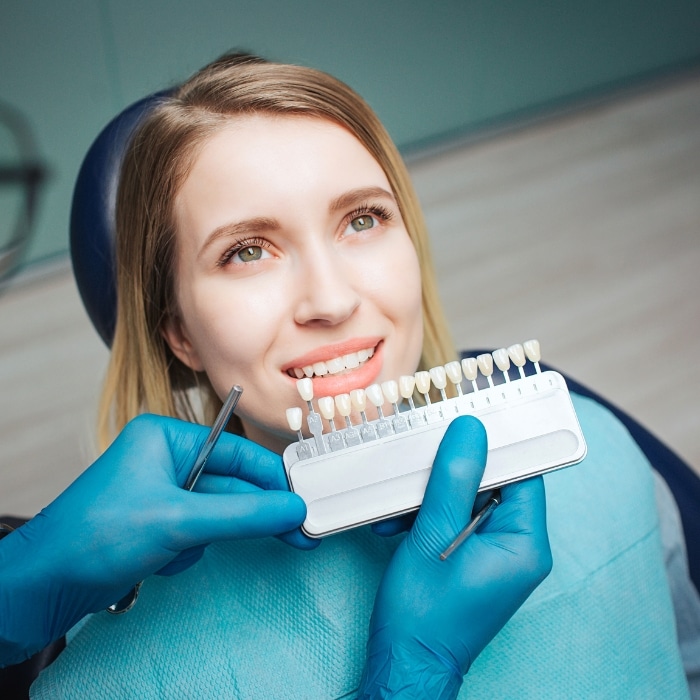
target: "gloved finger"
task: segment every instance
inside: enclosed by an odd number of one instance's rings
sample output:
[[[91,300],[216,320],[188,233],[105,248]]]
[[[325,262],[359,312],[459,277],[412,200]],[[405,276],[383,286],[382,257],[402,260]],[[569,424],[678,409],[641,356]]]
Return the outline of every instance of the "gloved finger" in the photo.
[[[188,549],[178,554],[173,560],[156,572],[156,575],[167,576],[171,576],[179,573],[185,570],[199,561],[203,555],[206,547],[202,545]]]
[[[546,500],[544,482],[541,476],[531,478],[505,486],[501,488],[501,504],[491,514],[478,531],[482,534],[505,532],[512,533],[534,535],[539,538],[547,537],[546,520]]]
[[[317,538],[311,538],[306,535],[298,528],[291,531],[277,535],[277,538],[289,545],[302,550],[310,550],[314,549],[320,545],[322,540]]]
[[[372,524],[371,528],[374,534],[384,537],[389,537],[410,530],[417,516],[417,512],[412,512]]]
[[[261,488],[247,481],[231,476],[222,476],[203,472],[197,481],[194,490],[196,493],[219,494],[225,494],[242,493],[260,491]]]
[[[423,501],[411,533],[412,537],[427,556],[438,556],[456,536],[470,519],[478,487],[482,478],[486,462],[487,442],[485,429],[479,420],[471,416],[461,416],[452,421],[442,440],[435,458]]]
[[[296,494],[277,491],[257,491],[230,495],[191,494],[183,491],[179,505],[173,508],[173,518],[171,524],[174,539],[173,548],[183,549],[219,540],[270,536],[288,532],[300,526],[306,516],[306,508],[302,499]]]

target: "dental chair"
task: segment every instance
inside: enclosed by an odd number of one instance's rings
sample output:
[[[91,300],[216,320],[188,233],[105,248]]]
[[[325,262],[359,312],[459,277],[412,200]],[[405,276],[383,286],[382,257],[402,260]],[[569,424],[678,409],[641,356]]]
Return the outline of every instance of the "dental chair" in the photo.
[[[85,157],[75,186],[70,223],[71,254],[76,281],[83,303],[96,330],[106,344],[111,345],[116,319],[116,296],[114,265],[115,201],[121,160],[131,134],[144,116],[166,93],[158,93],[134,103],[109,123],[99,135]],[[700,477],[675,453],[627,413],[572,378],[564,375],[571,391],[595,400],[613,412],[626,427],[652,465],[665,479],[679,506],[686,542],[690,574],[696,589],[700,587]],[[62,648],[60,641],[54,654],[42,654],[20,665],[30,667],[24,673],[31,683],[43,666],[52,661]],[[489,350],[470,350],[462,356],[472,356]],[[0,670],[0,688],[3,679]]]

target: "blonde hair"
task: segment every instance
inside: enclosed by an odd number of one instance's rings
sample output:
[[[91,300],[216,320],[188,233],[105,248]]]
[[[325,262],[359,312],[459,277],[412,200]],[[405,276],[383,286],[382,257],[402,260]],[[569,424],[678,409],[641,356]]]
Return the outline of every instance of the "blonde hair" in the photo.
[[[198,147],[234,116],[257,113],[303,115],[329,120],[346,128],[366,147],[386,173],[421,264],[424,337],[420,368],[443,364],[455,357],[437,288],[425,222],[404,163],[384,127],[367,104],[345,84],[327,74],[307,67],[272,63],[250,55],[228,54],[206,66],[171,94],[160,99],[133,136],[122,165],[117,202],[116,276],[118,301],[115,334],[99,411],[98,442],[103,450],[124,425],[141,412],[152,412],[196,421],[198,415],[192,403],[193,390],[204,409],[203,419],[209,423],[221,405],[206,376],[190,370],[173,355],[161,332],[164,321],[176,314],[174,289],[175,249],[173,202],[198,153]]]

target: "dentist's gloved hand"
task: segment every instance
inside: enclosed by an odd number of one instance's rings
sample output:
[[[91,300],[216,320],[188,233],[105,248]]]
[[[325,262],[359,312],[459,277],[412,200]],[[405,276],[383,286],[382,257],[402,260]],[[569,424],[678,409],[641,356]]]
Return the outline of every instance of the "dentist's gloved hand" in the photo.
[[[544,487],[541,476],[501,488],[502,501],[474,533],[443,561],[439,557],[471,518],[477,489],[486,464],[486,434],[480,422],[470,416],[455,419],[448,429],[437,454],[422,505],[413,526],[396,551],[380,583],[370,625],[367,661],[358,698],[455,698],[471,663],[550,571],[552,563],[546,527]]]
[[[305,518],[306,510],[302,498],[288,492],[280,457],[249,441],[226,433],[222,434],[193,493],[182,488],[209,429],[170,418],[143,415],[128,424],[107,451],[39,515],[0,541],[0,666],[20,662],[62,635],[87,613],[102,610],[125,596],[137,582],[156,572],[173,573],[197,561],[207,543],[218,540],[282,535],[291,545],[308,548],[316,544],[295,530]]]

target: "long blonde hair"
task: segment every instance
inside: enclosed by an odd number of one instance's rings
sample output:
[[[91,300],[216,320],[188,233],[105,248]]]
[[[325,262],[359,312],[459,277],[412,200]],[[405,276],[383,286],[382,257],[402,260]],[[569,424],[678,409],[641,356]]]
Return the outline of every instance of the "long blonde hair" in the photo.
[[[421,264],[424,341],[420,367],[427,368],[450,361],[455,356],[438,293],[425,222],[404,163],[384,127],[367,104],[345,84],[327,74],[307,67],[272,63],[250,55],[228,54],[206,66],[171,94],[162,98],[144,120],[132,139],[122,165],[117,204],[116,278],[118,303],[115,334],[98,416],[98,442],[103,450],[123,426],[139,413],[148,412],[210,422],[221,405],[205,375],[185,367],[172,353],[161,333],[164,321],[176,313],[174,290],[175,253],[174,200],[198,153],[198,147],[234,116],[256,113],[302,115],[325,119],[345,127],[366,147],[386,173]],[[192,402],[193,396],[204,410],[198,412]]]

